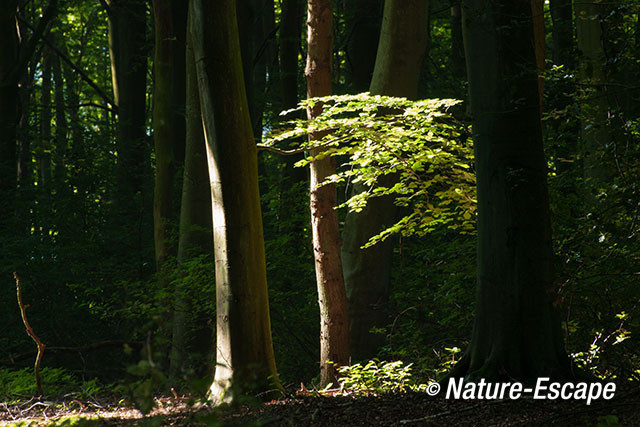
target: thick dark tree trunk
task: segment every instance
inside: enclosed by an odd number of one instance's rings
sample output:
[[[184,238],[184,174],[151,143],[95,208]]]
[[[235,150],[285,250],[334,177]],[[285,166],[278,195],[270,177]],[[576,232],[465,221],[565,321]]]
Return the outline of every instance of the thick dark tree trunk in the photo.
[[[168,256],[176,256],[176,248],[173,244],[179,203],[175,200],[178,193],[177,186],[181,172],[181,161],[184,157],[185,141],[184,107],[185,91],[185,59],[186,9],[182,1],[162,0],[154,0],[155,36],[154,110],[153,115],[155,151],[154,221],[155,258],[158,270],[163,268],[162,264]]]
[[[605,64],[607,60],[604,48],[603,20],[608,11],[605,6],[589,2],[575,2],[575,10],[579,57],[579,75],[581,86],[581,129],[580,133],[582,148],[584,177],[589,180],[594,187],[607,182],[606,169],[602,167],[600,155],[611,140],[611,133],[607,125],[607,120],[610,106],[608,100]]]
[[[545,35],[544,10],[544,0],[532,0],[531,5],[533,26],[535,50],[537,74],[538,76],[538,89],[540,114],[542,114],[544,93],[544,81],[545,59],[546,54]]]
[[[298,59],[301,49],[301,28],[303,13],[302,0],[282,0],[282,11],[280,20],[279,43],[279,51],[280,79],[282,98],[282,109],[285,110],[291,109],[296,107],[299,101],[298,84],[298,78],[299,72]],[[295,168],[293,164],[302,159],[302,155],[287,156],[284,160],[286,166],[285,170],[292,183],[304,182],[307,178],[306,170],[302,168]]]
[[[118,153],[116,185],[118,202],[122,206],[128,206],[136,194],[142,194],[145,178],[149,169],[149,155],[145,144],[146,134],[146,85],[147,63],[146,29],[147,23],[147,6],[145,2],[134,0],[110,0],[109,19],[110,45],[114,99],[118,107],[117,155]]]
[[[549,206],[546,179],[546,166],[542,142],[531,5],[528,0],[466,0],[464,10],[464,30],[472,112],[478,193],[478,275],[475,322],[470,347],[451,375],[496,380],[514,380],[527,381],[543,376],[561,379],[574,377],[564,347],[559,318],[554,308],[553,258]]]
[[[376,59],[377,45],[376,41],[379,39],[383,6],[383,0],[353,0],[345,2],[345,9],[346,20],[350,25],[346,49],[347,61],[347,78],[351,85],[350,92],[359,93],[367,91],[371,81]]]
[[[335,173],[335,161],[332,157],[310,162],[310,197],[311,223],[321,328],[320,345],[321,386],[331,383],[337,384],[337,366],[347,365],[350,361],[349,346],[349,325],[347,304],[340,252],[340,239],[336,209],[337,197],[335,185],[331,184],[318,187],[327,177]],[[333,31],[332,0],[308,0],[308,12],[307,17],[308,35],[307,39],[308,49],[305,73],[307,81],[307,98],[331,95],[331,90]],[[307,116],[311,120],[322,112],[322,106],[318,105],[307,111]],[[319,149],[310,150],[310,155],[314,156],[320,153]],[[310,139],[320,138],[324,135],[311,134]]]
[[[302,4],[300,0],[282,0],[282,12],[280,21],[279,42],[280,78],[282,89],[282,99],[283,109],[287,109],[294,108],[298,102],[298,56],[300,52],[301,40],[301,30]]]
[[[370,200],[367,206],[359,213],[347,213],[343,234],[342,256],[344,276],[349,304],[351,349],[354,360],[373,358],[380,346],[384,344],[384,335],[369,332],[375,327],[380,328],[386,325],[393,245],[390,239],[366,249],[360,249],[372,237],[396,222],[397,210],[392,197],[381,197]],[[424,0],[386,0],[381,33],[373,77],[370,88],[372,94],[415,98],[417,93],[420,70],[428,42],[428,20],[429,2]],[[354,192],[360,192],[368,190],[363,185],[354,185]],[[393,185],[394,177],[386,178],[382,185]]]
[[[11,223],[14,216],[14,205],[16,188],[17,170],[16,132],[18,120],[18,86],[14,74],[14,67],[18,59],[19,41],[16,25],[17,0],[1,2],[0,8],[0,140],[0,207],[0,235],[4,236],[12,228]]]
[[[191,30],[198,81],[212,193],[212,208],[216,277],[217,355],[214,381],[210,389],[210,396],[214,401],[231,400],[243,391],[273,389],[273,382],[279,387],[272,345],[266,276],[266,267],[262,221],[258,187],[257,152],[252,130],[244,86],[235,3],[229,0],[215,3],[192,0],[190,11],[192,21]]]
[[[575,48],[572,4],[572,0],[550,0],[550,9],[552,21],[553,61],[556,65],[563,65],[572,68],[575,66],[574,53]]]
[[[260,141],[262,137],[262,121],[264,106],[264,94],[266,65],[264,51],[264,13],[263,0],[238,0],[238,24],[245,85],[253,131],[256,141]]]

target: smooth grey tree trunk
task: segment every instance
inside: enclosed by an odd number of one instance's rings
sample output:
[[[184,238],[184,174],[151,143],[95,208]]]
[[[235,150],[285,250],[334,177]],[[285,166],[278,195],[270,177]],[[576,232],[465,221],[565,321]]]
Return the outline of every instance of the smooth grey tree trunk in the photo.
[[[272,344],[266,275],[263,229],[258,186],[257,156],[244,85],[236,13],[236,1],[228,0],[214,3],[192,0],[190,10],[192,20],[191,31],[198,82],[212,196],[212,208],[216,286],[216,340],[217,354],[214,380],[208,396],[215,402],[229,401],[245,392],[272,390],[279,386]]]
[[[395,223],[397,219],[397,210],[392,197],[373,198],[360,213],[348,212],[345,221],[342,251],[343,269],[349,305],[351,350],[353,359],[360,360],[374,357],[379,347],[384,344],[384,335],[370,333],[372,328],[386,326],[393,243],[390,238],[367,249],[360,249],[372,237]],[[421,67],[428,44],[428,19],[429,5],[427,0],[386,0],[384,10],[382,27],[370,93],[375,94],[412,98],[416,98]],[[354,185],[354,192],[367,191],[362,185]],[[394,177],[390,176],[381,184],[393,185]]]
[[[199,96],[193,51],[189,36],[186,49],[186,95],[185,108],[186,130],[186,142],[180,215],[177,263],[184,263],[191,259],[213,253],[212,233],[211,194]],[[175,385],[185,366],[192,350],[209,357],[203,357],[204,366],[195,366],[196,375],[213,376],[211,367],[215,361],[215,351],[213,346],[214,332],[207,319],[196,318],[192,302],[183,288],[176,288],[174,311],[172,345],[170,360],[170,378]]]

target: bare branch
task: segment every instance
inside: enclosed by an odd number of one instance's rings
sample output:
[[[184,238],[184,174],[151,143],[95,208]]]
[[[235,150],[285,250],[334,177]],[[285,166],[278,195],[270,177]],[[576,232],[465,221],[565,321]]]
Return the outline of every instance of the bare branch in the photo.
[[[17,296],[18,303],[20,310],[22,319],[26,329],[27,334],[33,339],[37,346],[38,350],[34,366],[36,383],[39,396],[43,395],[42,385],[39,373],[41,360],[46,346],[36,335],[29,323],[26,314],[26,308],[29,306],[23,306],[20,281],[16,272],[14,272],[14,278],[16,282]]]

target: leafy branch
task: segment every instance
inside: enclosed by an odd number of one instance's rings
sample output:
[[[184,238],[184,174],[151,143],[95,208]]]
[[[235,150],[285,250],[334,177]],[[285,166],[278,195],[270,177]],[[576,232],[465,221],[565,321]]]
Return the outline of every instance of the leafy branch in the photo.
[[[472,147],[466,125],[453,117],[449,110],[461,102],[453,99],[433,99],[417,101],[362,93],[355,95],[342,95],[308,99],[301,102],[297,108],[280,114],[286,114],[322,103],[324,110],[315,120],[297,119],[283,124],[284,128],[275,130],[267,136],[263,149],[288,152],[275,146],[309,134],[326,134],[323,139],[303,142],[295,152],[317,148],[324,149],[314,157],[308,157],[298,162],[295,166],[304,166],[313,160],[334,156],[343,160],[342,167],[321,184],[347,182],[356,184],[359,190],[339,207],[347,207],[354,212],[360,212],[372,197],[392,196],[397,206],[411,207],[412,211],[392,226],[372,237],[365,247],[371,246],[395,233],[406,235],[423,235],[443,225],[462,232],[473,232],[476,202]]]

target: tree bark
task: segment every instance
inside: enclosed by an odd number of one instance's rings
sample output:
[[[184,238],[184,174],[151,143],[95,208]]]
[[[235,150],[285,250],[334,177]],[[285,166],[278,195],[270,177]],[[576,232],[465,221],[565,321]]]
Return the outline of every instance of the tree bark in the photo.
[[[337,384],[337,366],[347,365],[349,361],[349,323],[345,288],[340,253],[340,240],[336,210],[337,198],[335,185],[331,184],[318,187],[326,178],[335,172],[335,161],[332,157],[310,162],[310,204],[313,247],[320,313],[321,331],[320,342],[321,386],[325,386],[329,383]],[[333,37],[333,21],[331,0],[308,0],[307,35],[308,49],[305,76],[307,80],[307,98],[331,95],[331,72]],[[322,105],[317,105],[307,111],[308,120],[312,120],[322,112]],[[310,156],[319,155],[321,149],[310,150]],[[319,139],[324,135],[312,134],[309,139]]]
[[[118,203],[122,206],[130,205],[134,196],[142,193],[145,177],[149,169],[149,156],[145,145],[146,131],[146,90],[147,56],[146,40],[147,10],[146,3],[135,0],[109,0],[110,51],[111,55],[112,79],[114,83],[114,100],[118,107],[118,128],[116,145],[117,151],[117,164],[116,183]]]
[[[212,236],[211,192],[207,167],[207,156],[204,139],[197,80],[191,38],[188,36],[186,51],[186,100],[185,104],[186,132],[186,144],[184,166],[177,259],[178,263],[183,263],[195,257],[213,253]],[[182,289],[176,289],[173,325],[172,347],[170,359],[170,378],[174,384],[185,366],[188,354],[194,351],[205,355],[210,354],[213,349],[213,329],[208,326],[208,319],[197,319],[193,303]],[[203,359],[203,366],[195,366],[196,374],[202,376],[214,373],[210,368],[215,361],[215,351],[214,356]]]
[[[40,137],[37,160],[38,160],[38,188],[42,190],[50,188],[51,172],[51,153],[52,149],[51,142],[52,138],[51,117],[51,92],[52,86],[51,82],[52,72],[51,62],[52,58],[52,54],[48,49],[44,49],[42,55],[42,81],[40,97],[39,121],[40,127]]]
[[[545,53],[546,49],[545,44],[544,0],[531,0],[531,6],[533,21],[533,26],[536,62],[538,87],[539,103],[540,112],[542,116],[544,92]]]
[[[302,10],[300,0],[282,0],[282,12],[280,22],[279,45],[280,79],[282,87],[282,101],[283,109],[289,109],[297,106],[298,100],[298,56],[300,51],[301,39],[301,22]]]
[[[155,79],[153,99],[153,115],[155,153],[154,222],[155,257],[158,271],[162,270],[164,261],[170,256],[176,256],[176,246],[170,242],[174,241],[177,216],[179,209],[175,199],[178,193],[176,186],[179,181],[181,161],[184,157],[185,141],[184,107],[185,89],[185,60],[186,10],[182,2],[167,0],[154,0],[155,43],[154,75]]]
[[[552,21],[553,61],[556,65],[563,65],[572,69],[575,65],[574,54],[573,54],[575,46],[573,35],[574,34],[573,21],[572,0],[550,0],[549,5]]]
[[[52,59],[52,72],[54,84],[55,116],[55,141],[56,147],[54,161],[55,182],[61,185],[66,185],[66,172],[65,165],[68,148],[67,136],[68,132],[68,123],[65,110],[66,106],[65,100],[64,81],[59,57],[56,54]]]
[[[191,11],[193,20],[192,33],[212,194],[212,209],[217,295],[217,352],[215,377],[210,389],[210,398],[216,402],[231,400],[240,393],[253,389],[273,389],[273,382],[279,387],[272,344],[269,313],[263,231],[258,187],[257,152],[253,136],[244,85],[235,7],[235,1],[228,0],[212,4],[198,0],[192,0]]]
[[[466,73],[464,47],[462,31],[462,17],[461,0],[450,0],[450,14],[451,36],[451,68],[453,76],[460,80],[466,80]]]
[[[301,49],[301,20],[303,13],[301,0],[282,0],[279,37],[279,51],[280,79],[282,98],[282,110],[288,110],[296,107],[299,101],[298,84],[298,59]],[[298,183],[306,181],[307,177],[306,170],[302,168],[295,168],[293,164],[302,159],[302,155],[293,155],[285,157],[284,161],[286,165],[285,171],[290,179],[291,183]],[[294,118],[289,116],[287,119]]]
[[[238,0],[238,23],[244,78],[252,126],[256,141],[260,141],[262,137],[262,122],[264,106],[264,96],[266,65],[264,58],[263,40],[264,31],[263,0]]]
[[[344,276],[349,304],[350,330],[353,360],[373,358],[380,346],[384,344],[384,335],[369,332],[375,327],[385,327],[387,320],[387,310],[393,248],[392,240],[388,239],[366,249],[360,249],[372,237],[395,223],[398,211],[393,197],[372,198],[360,213],[350,212],[346,216],[343,237],[342,255]],[[370,88],[371,94],[416,98],[421,67],[428,43],[428,22],[429,2],[424,0],[386,0],[374,73]],[[360,192],[368,190],[363,185],[355,184],[353,192]],[[395,179],[391,176],[384,180],[383,185],[393,185]]]
[[[579,1],[575,3],[576,26],[579,52],[579,77],[583,87],[581,99],[581,137],[583,161],[583,173],[585,178],[590,179],[592,183],[596,185],[600,182],[605,181],[604,170],[599,159],[599,155],[610,140],[611,136],[606,124],[607,120],[609,107],[607,98],[605,66],[606,58],[603,42],[602,6],[595,3]]]
[[[13,75],[15,65],[18,59],[19,41],[16,24],[17,0],[3,1],[0,7],[0,205],[4,208],[0,209],[0,232],[3,236],[7,236],[8,231],[13,228],[11,224],[14,214],[17,168],[16,133],[18,117],[18,86]]]
[[[531,6],[526,0],[466,0],[464,11],[464,31],[472,110],[478,194],[478,277],[476,296],[476,315],[470,347],[451,375],[476,379],[530,381],[542,376],[568,380],[573,377],[569,361],[564,349],[560,322],[553,304],[554,287],[552,267],[553,259],[549,205],[546,180],[546,164],[543,151]]]
[[[376,41],[379,39],[383,6],[383,0],[352,0],[345,2],[345,17],[350,24],[346,48],[347,62],[347,78],[353,93],[360,93],[369,90],[376,59],[377,45]]]

